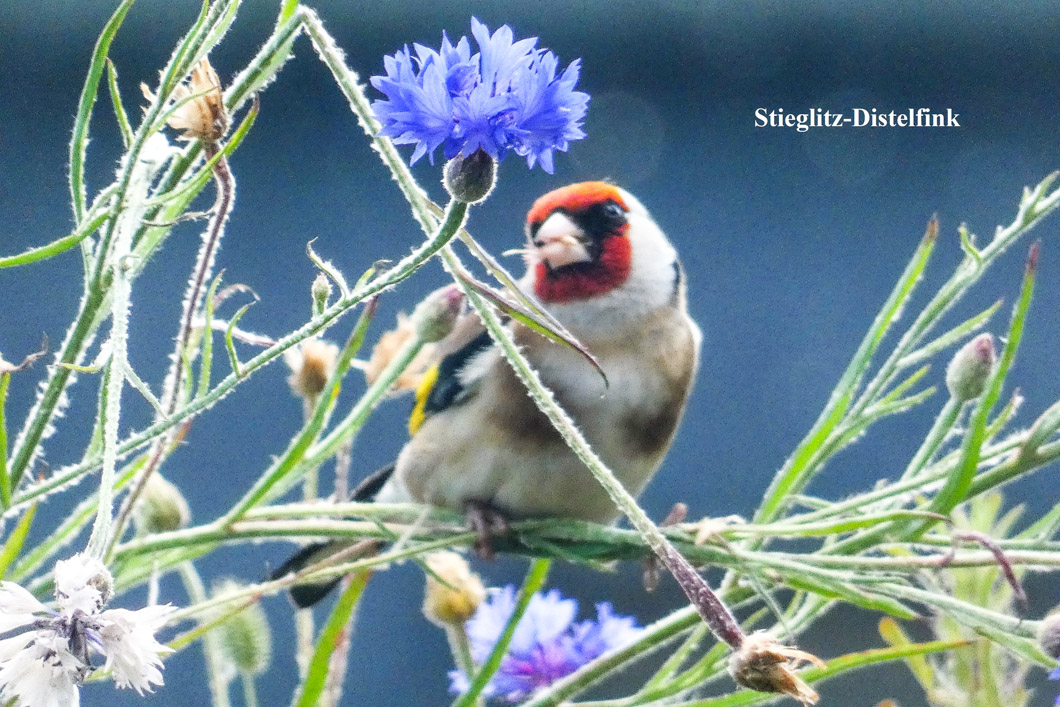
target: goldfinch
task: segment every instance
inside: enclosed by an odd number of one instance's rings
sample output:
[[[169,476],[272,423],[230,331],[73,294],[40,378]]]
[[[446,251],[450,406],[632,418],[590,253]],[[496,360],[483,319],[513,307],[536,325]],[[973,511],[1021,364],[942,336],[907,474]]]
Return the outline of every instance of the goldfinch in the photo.
[[[550,341],[515,320],[508,324],[523,352],[595,450],[634,496],[638,495],[658,469],[674,437],[696,375],[701,333],[687,312],[684,274],[675,249],[641,203],[625,190],[606,182],[583,182],[557,189],[537,199],[527,215],[525,257],[527,272],[520,282],[596,359],[606,375],[606,381],[579,352]],[[474,313],[468,313],[436,348],[437,361],[425,374],[410,421],[411,438],[394,463],[366,480],[354,494],[360,500],[425,503],[466,513],[480,535],[479,551],[489,552],[488,534],[503,530],[506,519],[565,518],[610,523],[619,515],[611,499],[538,409]],[[309,548],[291,560],[310,557]],[[305,563],[287,564],[276,574]]]

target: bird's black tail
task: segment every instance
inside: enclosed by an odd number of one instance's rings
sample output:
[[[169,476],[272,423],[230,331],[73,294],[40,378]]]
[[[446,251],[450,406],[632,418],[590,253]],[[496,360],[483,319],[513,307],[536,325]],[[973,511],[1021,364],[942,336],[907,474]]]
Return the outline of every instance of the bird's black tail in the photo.
[[[307,567],[341,551],[351,544],[346,541],[324,541],[314,543],[302,548],[292,555],[277,568],[269,573],[269,580],[276,580],[289,574],[298,572]],[[292,600],[298,608],[307,608],[313,606],[327,596],[341,580],[341,577],[320,582],[293,585],[289,591]],[[351,500],[359,502],[371,502],[394,472],[394,464],[390,464],[371,474],[356,487],[351,495]]]

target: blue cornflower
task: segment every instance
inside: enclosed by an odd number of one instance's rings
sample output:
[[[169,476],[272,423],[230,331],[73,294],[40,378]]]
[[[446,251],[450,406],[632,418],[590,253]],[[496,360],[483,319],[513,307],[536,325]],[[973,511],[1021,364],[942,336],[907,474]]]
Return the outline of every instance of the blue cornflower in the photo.
[[[501,698],[513,703],[565,676],[608,651],[630,644],[639,637],[642,630],[632,617],[617,616],[608,602],[596,604],[597,619],[574,623],[578,605],[576,600],[562,598],[557,589],[533,596],[522,619],[515,630],[512,641],[499,669],[485,689],[483,694]],[[466,626],[472,657],[478,665],[487,659],[514,610],[517,590],[510,585],[500,590],[493,590]],[[467,675],[457,669],[449,673],[453,694],[466,692],[470,684]]]
[[[453,45],[443,31],[442,47],[437,51],[415,43],[413,52],[407,47],[384,59],[385,76],[373,76],[370,83],[387,97],[373,102],[372,109],[383,126],[379,134],[392,138],[396,144],[416,144],[411,164],[427,154],[432,163],[436,149],[442,145],[446,160],[461,154],[467,157],[479,149],[499,161],[510,150],[526,158],[531,169],[538,162],[546,172],[553,173],[553,151],[567,151],[570,141],[586,137],[580,127],[586,112],[589,95],[575,90],[580,72],[580,60],[573,61],[557,77],[558,59],[550,50],[536,48],[536,37],[514,41],[512,29],[505,24],[491,35],[487,26],[472,17],[471,26],[479,51],[472,55],[466,36]]]
[[[1049,675],[1049,679],[1054,680],[1060,680],[1060,667],[1056,667]],[[1058,696],[1055,701],[1054,704],[1060,707],[1060,696]]]

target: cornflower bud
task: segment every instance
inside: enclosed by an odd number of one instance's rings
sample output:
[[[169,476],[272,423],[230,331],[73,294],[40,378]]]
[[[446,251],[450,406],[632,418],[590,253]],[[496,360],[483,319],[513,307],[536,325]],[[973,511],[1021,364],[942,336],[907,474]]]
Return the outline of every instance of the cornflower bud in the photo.
[[[266,615],[259,602],[255,601],[237,613],[225,619],[218,627],[225,656],[240,674],[259,675],[269,668],[272,655],[271,634]],[[212,595],[218,597],[228,594],[234,594],[244,589],[244,585],[233,579],[222,579],[214,585]]]
[[[954,356],[947,368],[946,375],[946,384],[951,396],[958,401],[963,402],[975,399],[983,393],[988,379],[992,371],[996,356],[992,334],[984,333],[974,338],[964,345]]]
[[[423,342],[436,342],[446,337],[452,330],[459,316],[462,312],[464,298],[462,293],[454,284],[433,292],[417,306],[411,317],[418,336]]]
[[[158,533],[176,530],[186,527],[190,521],[190,509],[179,488],[163,477],[159,472],[154,472],[147,480],[136,510],[135,518],[137,526],[141,531],[148,533]]]
[[[435,576],[427,573],[423,609],[424,615],[433,623],[442,627],[451,626],[462,627],[465,622],[473,616],[486,596],[486,591],[479,575],[473,574],[464,558],[455,552],[444,551],[431,554],[425,560],[427,566]]]
[[[326,307],[332,291],[332,286],[328,277],[322,273],[319,273],[311,285],[311,294],[313,302],[313,315],[316,316],[323,312]]]
[[[322,393],[327,382],[336,367],[340,351],[338,346],[333,343],[319,339],[307,339],[298,346],[287,350],[283,358],[292,372],[288,382],[294,394],[307,400],[314,399]]]
[[[443,184],[448,192],[456,201],[472,204],[480,202],[486,199],[496,183],[496,160],[480,148],[467,157],[460,154],[447,162],[444,169]]]

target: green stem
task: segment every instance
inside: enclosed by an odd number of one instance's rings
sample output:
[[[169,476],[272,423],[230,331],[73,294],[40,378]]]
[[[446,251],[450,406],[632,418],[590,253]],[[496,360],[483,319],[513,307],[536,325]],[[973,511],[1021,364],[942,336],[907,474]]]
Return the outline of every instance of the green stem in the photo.
[[[924,441],[901,476],[901,480],[915,477],[927,465],[951,431],[956,423],[963,406],[963,402],[951,396],[937,417]]]
[[[208,632],[203,637],[203,645],[204,655],[207,666],[208,680],[214,707],[230,707],[228,688],[223,678],[225,657],[216,632]],[[192,604],[204,604],[208,599],[201,577],[191,562],[184,562],[179,565],[179,572],[190,600]]]
[[[258,707],[259,704],[254,677],[250,672],[241,672],[241,678],[245,707]]]
[[[472,657],[469,640],[466,631],[466,624],[457,625],[447,624],[445,630],[451,653],[453,657],[455,666],[467,676],[474,675],[477,667]],[[474,701],[474,707],[485,707],[485,698],[480,695]]]
[[[532,597],[542,588],[547,577],[551,561],[538,559],[533,562],[516,599],[516,603],[511,616],[488,657],[481,668],[471,681],[468,691],[454,701],[453,707],[472,707],[494,675],[500,668],[518,624],[524,615]]]

